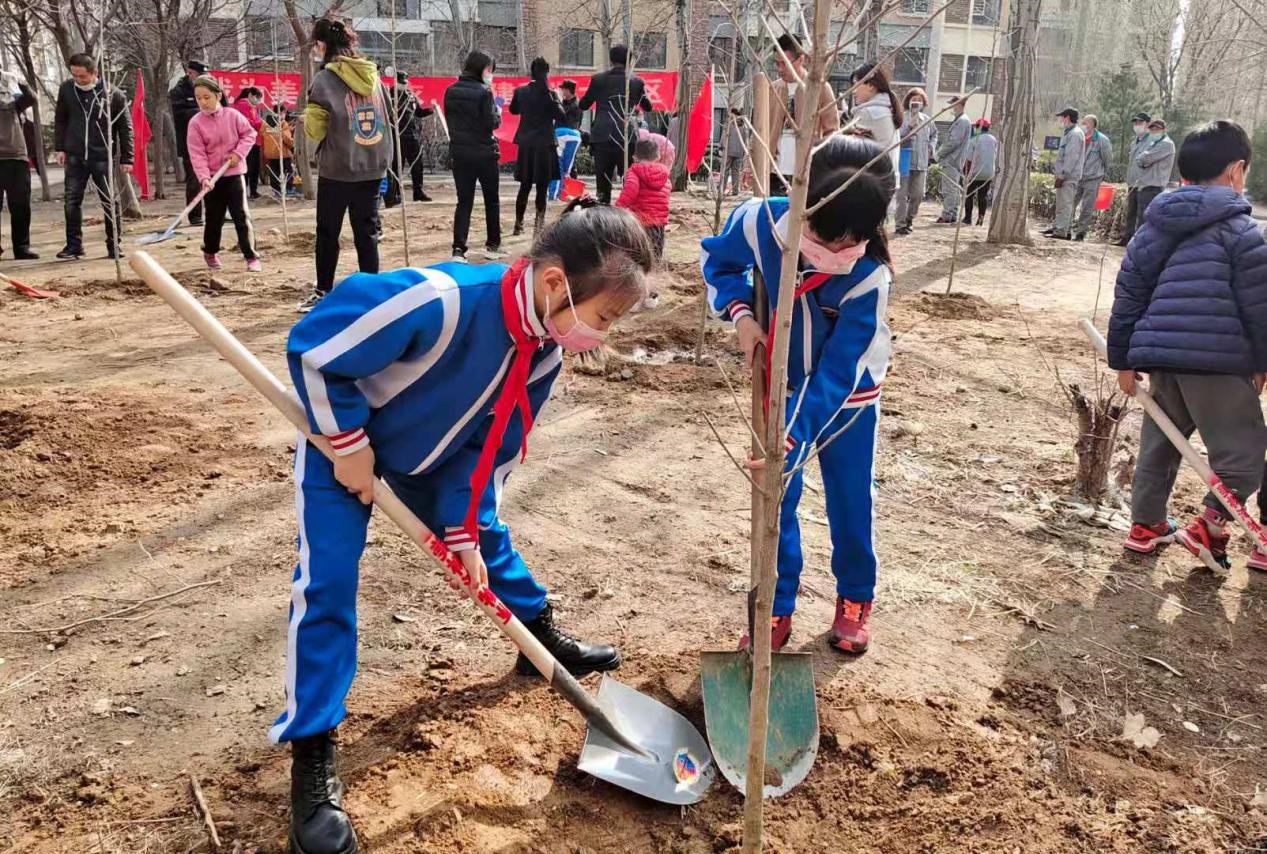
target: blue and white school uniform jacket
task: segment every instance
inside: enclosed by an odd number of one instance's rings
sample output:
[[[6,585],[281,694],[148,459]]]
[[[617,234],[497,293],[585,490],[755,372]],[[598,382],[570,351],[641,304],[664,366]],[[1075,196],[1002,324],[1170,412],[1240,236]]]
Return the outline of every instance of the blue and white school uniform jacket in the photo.
[[[836,275],[794,301],[788,367],[787,436],[795,443],[787,464],[798,466],[815,442],[825,441],[851,423],[858,410],[878,403],[891,352],[890,333],[885,319],[891,276],[888,267],[869,256],[862,257],[849,273]],[[769,213],[760,197],[737,206],[719,235],[702,239],[701,264],[711,308],[720,317],[734,321],[752,313],[754,268],[763,275],[771,310],[777,305],[782,254],[774,234],[787,235],[787,198],[769,198]],[[801,270],[799,280],[814,270]]]
[[[288,343],[289,369],[313,431],[330,437],[338,454],[348,454],[371,443],[380,472],[387,476],[424,475],[438,496],[435,511],[450,550],[459,551],[477,546],[470,533],[462,530],[471,496],[470,479],[493,420],[492,409],[516,351],[505,322],[500,289],[506,265],[444,264],[347,277],[292,329]],[[542,340],[532,359],[527,391],[534,420],[547,400],[562,363],[562,350],[548,337],[532,303],[532,270],[529,264],[515,291],[524,333]],[[512,416],[495,457],[493,474],[481,500],[481,527],[486,527],[487,509],[496,509],[506,477],[519,461],[524,438],[523,420]]]

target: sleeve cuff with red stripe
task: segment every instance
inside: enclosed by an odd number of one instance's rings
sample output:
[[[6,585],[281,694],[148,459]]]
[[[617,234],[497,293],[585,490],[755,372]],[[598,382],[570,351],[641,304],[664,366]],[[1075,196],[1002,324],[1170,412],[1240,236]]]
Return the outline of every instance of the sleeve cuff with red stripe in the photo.
[[[457,552],[478,549],[478,540],[462,526],[447,526],[445,530],[444,543],[451,552]]]
[[[796,446],[796,441],[789,433],[785,438],[785,452],[790,455]]]
[[[328,438],[334,452],[337,456],[346,456],[369,446],[369,439],[363,428],[356,428],[351,430],[329,435]]]
[[[750,305],[741,301],[737,300],[729,304],[725,310],[731,322],[736,323],[744,317],[753,317],[754,313]]]

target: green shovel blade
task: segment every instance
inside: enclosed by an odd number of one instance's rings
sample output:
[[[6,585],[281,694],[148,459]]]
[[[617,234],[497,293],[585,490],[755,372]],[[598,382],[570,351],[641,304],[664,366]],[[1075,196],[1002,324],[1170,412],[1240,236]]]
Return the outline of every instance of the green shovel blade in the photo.
[[[766,770],[763,793],[766,798],[782,795],[801,782],[808,774],[815,760],[819,739],[812,655],[805,653],[776,653],[771,656],[771,685],[766,750]],[[704,652],[701,663],[701,683],[707,735],[715,762],[727,780],[741,791],[745,791],[749,741],[749,715],[752,674],[751,657],[745,652]]]

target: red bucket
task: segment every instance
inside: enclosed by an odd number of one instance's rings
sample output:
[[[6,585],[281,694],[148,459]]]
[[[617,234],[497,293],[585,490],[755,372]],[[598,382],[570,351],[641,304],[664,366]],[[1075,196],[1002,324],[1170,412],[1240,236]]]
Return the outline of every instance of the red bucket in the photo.
[[[1098,191],[1094,210],[1101,211],[1109,210],[1112,206],[1115,196],[1115,185],[1111,184],[1101,184]]]
[[[587,189],[585,182],[581,180],[569,177],[563,178],[563,185],[560,194],[560,200],[567,201],[582,196],[586,193]]]

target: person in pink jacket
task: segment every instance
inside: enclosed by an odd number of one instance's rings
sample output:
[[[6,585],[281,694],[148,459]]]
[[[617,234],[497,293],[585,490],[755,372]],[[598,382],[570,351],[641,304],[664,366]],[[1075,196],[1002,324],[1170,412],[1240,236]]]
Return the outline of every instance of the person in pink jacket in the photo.
[[[653,132],[643,127],[639,132],[639,139],[651,139],[658,145],[658,162],[671,170],[675,159],[676,149],[670,139],[664,135]]]
[[[263,122],[259,111],[263,100],[263,93],[259,88],[252,86],[242,87],[231,107],[241,112],[257,135],[256,142],[246,158],[247,167],[246,180],[250,200],[259,199],[258,185],[261,168],[260,133]]]
[[[665,230],[669,217],[671,186],[669,169],[660,160],[662,154],[654,138],[645,137],[638,140],[634,147],[634,162],[626,173],[622,191],[615,206],[628,209],[637,216],[651,239],[658,260],[663,258]]]
[[[222,266],[219,252],[226,211],[232,216],[240,248],[245,258],[248,271],[259,272],[262,268],[254,247],[253,233],[245,186],[246,159],[255,142],[256,133],[241,112],[221,106],[222,89],[212,76],[200,76],[194,83],[195,98],[200,111],[189,123],[187,138],[189,157],[196,176],[204,190],[205,219],[203,251],[208,268],[218,269]],[[227,161],[228,167],[218,180],[213,181],[213,176]]]

